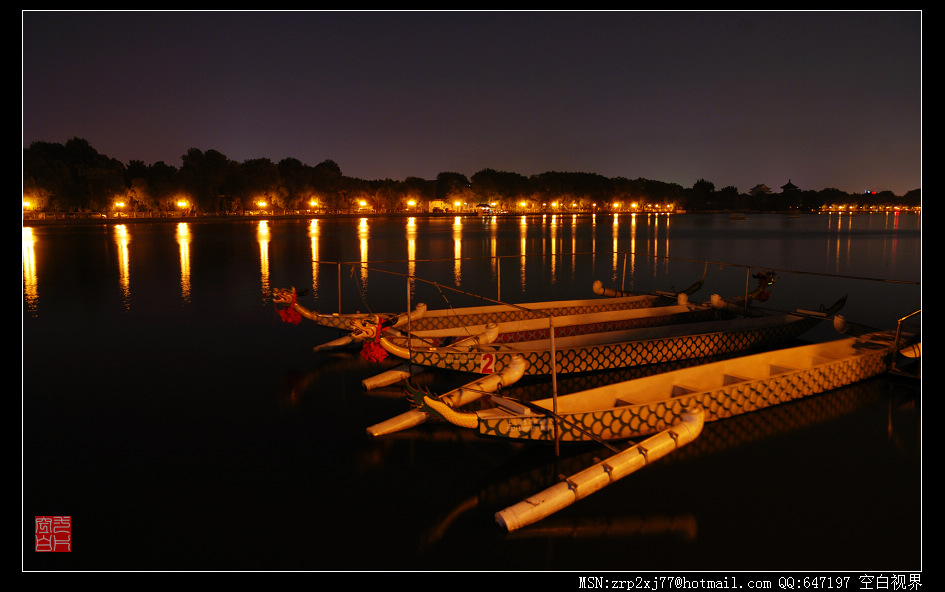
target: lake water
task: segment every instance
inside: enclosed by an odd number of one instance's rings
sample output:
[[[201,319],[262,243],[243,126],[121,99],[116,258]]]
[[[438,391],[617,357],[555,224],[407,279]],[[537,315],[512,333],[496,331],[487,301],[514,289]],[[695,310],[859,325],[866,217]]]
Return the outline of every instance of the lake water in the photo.
[[[22,352],[23,567],[27,570],[221,570],[602,572],[821,570],[911,572],[922,570],[922,478],[920,385],[887,376],[782,407],[707,425],[696,443],[524,530],[506,534],[497,527],[493,515],[607,454],[600,447],[532,447],[471,437],[439,423],[373,440],[365,428],[409,409],[397,386],[366,392],[360,383],[394,363],[372,364],[353,352],[313,352],[311,347],[337,337],[328,329],[282,322],[270,298],[272,288],[297,287],[303,305],[323,312],[400,311],[423,301],[431,308],[480,304],[473,294],[508,302],[592,297],[591,282],[634,291],[679,290],[704,277],[705,285],[692,299],[737,295],[754,286],[753,273],[776,269],[779,277],[765,306],[782,310],[828,306],[846,294],[846,318],[884,329],[921,307],[921,217],[913,214],[827,215],[750,215],[743,221],[723,215],[357,218],[35,226],[24,230]],[[34,553],[33,516],[72,516],[71,553]],[[426,384],[440,391],[468,378],[433,374]],[[540,393],[548,385],[535,378],[511,388]],[[560,381],[559,393],[583,387],[580,378]],[[837,336],[827,323],[810,334],[810,339]]]

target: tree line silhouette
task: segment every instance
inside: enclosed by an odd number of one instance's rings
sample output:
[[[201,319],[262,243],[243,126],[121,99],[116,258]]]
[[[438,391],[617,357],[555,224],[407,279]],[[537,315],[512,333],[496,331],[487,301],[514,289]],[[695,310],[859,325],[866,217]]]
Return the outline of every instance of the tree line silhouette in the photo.
[[[112,212],[119,208],[125,212],[243,213],[253,210],[355,212],[365,208],[373,212],[429,211],[435,208],[454,209],[456,202],[471,210],[480,204],[491,204],[495,209],[513,211],[541,211],[551,209],[574,211],[629,209],[632,202],[640,209],[731,210],[790,210],[815,211],[834,202],[861,206],[920,206],[920,188],[898,197],[889,191],[872,194],[849,194],[837,189],[740,192],[732,185],[716,190],[713,183],[702,178],[688,189],[678,184],[647,179],[609,178],[595,173],[551,171],[527,177],[518,173],[483,169],[469,177],[457,172],[441,172],[434,181],[411,176],[403,180],[364,180],[343,175],[337,163],[329,159],[312,166],[290,157],[275,163],[265,157],[236,162],[215,150],[188,149],[179,168],[161,161],[148,165],[137,159],[126,164],[97,152],[85,139],[74,138],[62,144],[36,141],[24,149],[23,168],[24,207],[46,212]]]

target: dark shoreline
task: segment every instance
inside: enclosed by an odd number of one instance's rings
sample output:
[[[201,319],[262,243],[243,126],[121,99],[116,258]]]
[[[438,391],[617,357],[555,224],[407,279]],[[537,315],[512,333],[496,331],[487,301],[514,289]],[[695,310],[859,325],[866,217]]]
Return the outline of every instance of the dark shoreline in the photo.
[[[189,216],[126,216],[104,217],[87,214],[58,214],[62,218],[34,217],[20,219],[23,227],[66,225],[95,225],[175,223],[226,222],[241,222],[257,220],[289,220],[330,219],[420,217],[429,218],[477,218],[485,216],[514,217],[528,216],[536,217],[554,213],[552,212],[539,212],[527,213],[513,212],[497,214],[480,214],[476,212],[433,212],[411,213],[405,212],[383,213],[309,213],[304,213],[232,215],[212,214]],[[675,212],[671,215],[766,214],[778,214],[791,216],[819,214],[823,212],[778,211],[755,211],[714,210],[695,212]],[[558,212],[559,215],[589,216],[595,214],[628,214],[633,212],[615,212],[605,211],[591,212]],[[855,212],[867,214],[875,212]],[[652,212],[636,212],[643,214]]]
[[[409,217],[420,216],[433,218],[438,217],[480,217],[475,212],[467,213],[424,213],[418,214],[401,212],[397,213],[368,214],[364,213],[318,213],[241,215],[237,214],[231,215],[212,214],[193,216],[151,216],[136,217],[132,216],[108,217],[75,217],[83,214],[60,218],[22,218],[22,226],[79,225],[156,223],[238,222],[261,220],[291,220],[324,219],[378,218],[387,217]],[[500,214],[504,216],[517,216],[522,214]]]

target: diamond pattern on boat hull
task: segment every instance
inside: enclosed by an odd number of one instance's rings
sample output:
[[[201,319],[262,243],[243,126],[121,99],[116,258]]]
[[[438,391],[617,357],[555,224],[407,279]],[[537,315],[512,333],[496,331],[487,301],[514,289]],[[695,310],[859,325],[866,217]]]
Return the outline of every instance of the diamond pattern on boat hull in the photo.
[[[477,313],[423,316],[411,322],[411,331],[440,330],[450,328],[483,325],[493,322],[509,322],[530,319],[546,318],[550,315],[559,316],[580,315],[610,311],[657,307],[662,305],[675,304],[677,300],[659,295],[650,296],[629,301],[616,301],[612,299],[602,299],[598,302],[577,306],[563,306],[536,310],[524,308],[512,308],[508,310]],[[301,314],[321,326],[346,331],[351,331],[352,315],[317,314],[298,307]]]
[[[614,369],[740,352],[787,342],[800,336],[822,320],[818,318],[801,318],[779,325],[733,331],[690,335],[668,338],[634,341],[556,351],[556,373],[562,374]],[[499,372],[510,364],[515,356],[522,355],[528,363],[527,375],[548,375],[552,373],[550,351],[524,351],[510,350],[490,351],[486,348],[477,351],[453,352],[413,350],[409,362],[419,365],[473,373]]]
[[[685,408],[695,403],[700,404],[706,411],[705,421],[713,421],[755,411],[783,403],[825,392],[882,374],[886,370],[888,352],[877,350],[856,358],[809,369],[789,372],[761,379],[737,383],[695,395],[685,395],[649,404],[624,406],[606,410],[569,415],[557,424],[560,442],[590,440],[588,433],[602,439],[628,439],[649,435],[668,428],[679,421]],[[525,415],[479,420],[478,432],[484,436],[530,440],[550,441],[555,439],[555,419],[540,415]]]
[[[411,322],[411,331],[437,330],[458,327],[484,325],[491,323],[510,322],[528,319],[535,319],[546,318],[550,315],[555,316],[562,316],[579,315],[618,310],[625,310],[655,307],[661,301],[671,302],[663,296],[653,296],[628,302],[616,302],[603,299],[598,303],[575,306],[556,307],[533,310],[513,308],[508,310],[479,313],[425,316]]]
[[[555,326],[555,334],[556,338],[641,328],[654,327],[686,323],[721,320],[735,317],[722,310],[708,308],[686,312],[611,321],[560,326]],[[550,328],[528,330],[502,333],[491,343],[498,344],[525,341],[545,340],[549,338]]]

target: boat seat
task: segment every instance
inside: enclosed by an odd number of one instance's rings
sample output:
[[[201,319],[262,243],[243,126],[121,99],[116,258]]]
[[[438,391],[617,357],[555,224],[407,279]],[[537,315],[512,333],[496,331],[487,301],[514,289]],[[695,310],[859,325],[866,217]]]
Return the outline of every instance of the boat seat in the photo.
[[[812,364],[813,366],[834,362],[840,359],[840,358],[833,357],[820,355],[821,356],[816,356],[812,357]]]
[[[753,379],[735,375],[725,374],[722,378],[722,382],[723,386],[726,386],[739,383],[752,381]]]
[[[853,347],[857,349],[881,349],[891,347],[895,340],[895,333],[891,331],[876,331],[858,336],[857,341]]]
[[[677,397],[682,396],[696,392],[698,392],[700,389],[690,387],[681,385],[674,385],[672,388],[671,397]]]
[[[774,376],[780,374],[788,373],[797,371],[797,369],[792,367],[776,365],[773,364],[769,366],[769,376]]]
[[[886,342],[872,341],[859,341],[854,345],[854,349],[872,350],[876,350],[887,349],[892,345]]]
[[[491,395],[490,398],[493,403],[498,407],[508,412],[518,415],[524,415],[530,412],[530,409],[521,403],[496,395]]]

